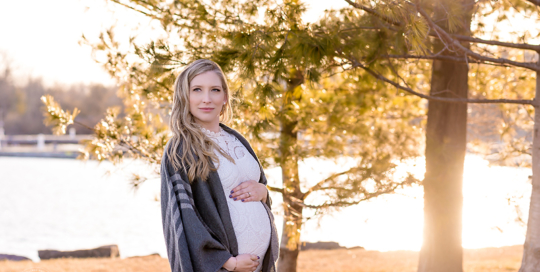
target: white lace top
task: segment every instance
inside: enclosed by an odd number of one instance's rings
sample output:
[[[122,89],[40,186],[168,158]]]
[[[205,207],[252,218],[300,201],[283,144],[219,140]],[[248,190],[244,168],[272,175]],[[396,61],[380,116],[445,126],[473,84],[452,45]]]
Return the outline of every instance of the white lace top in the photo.
[[[260,177],[260,169],[259,165],[255,159],[246,148],[235,136],[228,133],[220,128],[220,132],[216,133],[200,127],[202,131],[234,159],[235,163],[231,162],[217,151],[214,152],[218,156],[219,162],[216,166],[226,197],[231,218],[238,244],[239,254],[255,254],[260,257],[260,263],[255,271],[261,271],[263,258],[270,243],[271,233],[270,219],[262,202],[249,202],[235,201],[229,197],[231,190],[240,184],[245,181],[252,180],[258,181]]]

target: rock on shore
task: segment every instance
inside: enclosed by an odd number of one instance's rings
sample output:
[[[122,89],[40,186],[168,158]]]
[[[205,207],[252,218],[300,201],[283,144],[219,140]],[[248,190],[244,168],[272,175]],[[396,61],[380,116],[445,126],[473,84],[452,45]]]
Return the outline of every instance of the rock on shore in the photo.
[[[340,249],[344,249],[347,247],[340,246],[339,243],[335,242],[324,242],[320,241],[315,243],[307,242],[301,242],[300,249],[301,250],[314,250],[312,249],[319,250],[329,250]],[[360,246],[356,246],[351,248],[346,248],[349,249],[364,249],[364,248]]]
[[[7,254],[0,254],[0,261],[4,260],[17,261],[32,260],[28,258],[27,257],[15,255]]]
[[[70,251],[44,250],[38,250],[38,255],[41,260],[63,258],[114,258],[120,256],[118,246],[116,245],[106,245],[97,248],[91,249],[80,250]]]

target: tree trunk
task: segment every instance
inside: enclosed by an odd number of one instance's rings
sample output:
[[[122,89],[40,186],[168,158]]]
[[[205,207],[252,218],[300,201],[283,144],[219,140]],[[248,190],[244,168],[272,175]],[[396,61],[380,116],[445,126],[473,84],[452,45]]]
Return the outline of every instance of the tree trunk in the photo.
[[[526,236],[521,268],[520,268],[519,272],[540,272],[540,137],[539,133],[540,129],[540,111],[538,103],[538,99],[540,99],[540,72],[536,72],[536,86],[535,99],[536,100],[535,108],[533,137],[532,156],[532,190]],[[538,54],[538,63],[540,66],[540,51]]]
[[[423,183],[424,189],[424,223],[423,244],[420,252],[418,272],[462,272],[462,207],[463,203],[462,186],[463,169],[466,150],[467,105],[463,103],[448,103],[429,100],[426,136],[426,171]],[[434,96],[468,98],[468,64],[435,60],[433,62],[430,94]],[[440,20],[447,17],[438,0],[435,9],[435,22],[443,22],[440,26],[446,29],[446,20]],[[470,35],[469,31],[471,19],[471,11],[466,11],[467,15],[463,17],[463,26],[457,33]],[[434,52],[440,52],[445,46],[439,41],[435,41]],[[473,5],[470,0],[462,0],[463,5],[472,9]],[[447,50],[442,54],[448,54]]]
[[[283,99],[282,117],[280,119],[281,126],[280,137],[280,144],[279,148],[280,152],[279,164],[282,170],[283,188],[283,200],[284,216],[282,237],[280,245],[280,252],[278,262],[278,271],[289,272],[297,272],[297,263],[300,247],[300,236],[302,224],[302,216],[303,206],[297,201],[301,201],[303,194],[300,187],[300,183],[298,167],[297,144],[297,127],[296,114],[292,102],[299,99],[301,97],[295,97],[294,91],[304,80],[301,72],[296,72],[293,78],[287,82],[287,91]]]

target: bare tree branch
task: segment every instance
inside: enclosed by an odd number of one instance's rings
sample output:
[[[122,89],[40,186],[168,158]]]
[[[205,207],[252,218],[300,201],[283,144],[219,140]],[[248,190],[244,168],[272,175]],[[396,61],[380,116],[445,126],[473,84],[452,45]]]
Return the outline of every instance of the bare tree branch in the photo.
[[[462,41],[466,41],[476,43],[500,46],[511,48],[531,50],[540,51],[540,45],[536,45],[520,43],[500,42],[501,41],[486,40],[478,38],[463,35],[453,34],[451,36],[455,39]],[[353,2],[350,0],[344,0],[352,6],[356,8],[361,9],[375,16],[380,18],[389,23],[396,26],[402,26],[401,22],[397,22],[390,18],[379,13],[375,10]],[[540,6],[540,0],[526,0],[536,5]],[[429,34],[431,36],[438,37],[437,32],[430,31]]]
[[[76,124],[81,126],[85,128],[94,132],[95,132],[95,129],[94,128],[87,125],[83,123],[73,120],[73,124]]]
[[[370,74],[376,78],[392,85],[397,88],[412,94],[428,100],[445,102],[458,103],[467,103],[490,104],[502,103],[515,104],[525,104],[532,105],[537,107],[536,100],[530,100],[496,99],[480,99],[458,98],[453,98],[439,97],[428,95],[421,93],[415,91],[408,87],[403,86],[391,80],[361,64],[361,63],[353,59],[349,58],[349,60],[353,63],[353,67],[358,67],[363,69]]]
[[[303,194],[302,198],[303,200],[307,198],[311,193],[315,191],[320,190],[325,183],[334,179],[338,177],[352,172],[361,169],[358,167],[354,167],[342,172],[336,173],[319,182],[310,188]]]
[[[271,191],[278,192],[283,194],[284,190],[283,188],[274,187],[269,185],[265,186]]]
[[[533,5],[540,6],[540,0],[525,0],[527,1],[533,4]]]
[[[440,60],[451,61],[463,63],[471,62],[472,63],[484,64],[496,66],[506,67],[510,67],[510,65],[506,65],[502,64],[486,62],[480,60],[468,58],[468,59],[455,56],[443,55],[410,55],[407,54],[403,55],[386,55],[380,56],[385,58],[406,59],[421,59]]]
[[[508,64],[513,66],[520,67],[528,69],[535,71],[540,72],[540,66],[533,62],[520,62],[514,61],[504,58],[493,58],[484,56],[477,53],[463,46],[460,42],[453,38],[445,31],[440,27],[434,23],[431,19],[419,5],[415,5],[418,11],[426,20],[429,25],[438,33],[442,36],[442,38],[448,42],[460,51],[461,51],[465,54],[470,56],[476,59],[485,61],[503,64]]]
[[[304,207],[314,209],[320,209],[334,207],[346,207],[358,204],[361,202],[380,196],[380,195],[392,193],[402,185],[400,184],[395,184],[395,185],[389,188],[371,193],[364,193],[364,197],[362,199],[354,201],[342,201],[326,202],[320,205],[315,205],[303,204]]]
[[[316,209],[320,209],[332,207],[346,207],[359,204],[359,203],[369,199],[360,199],[362,200],[354,201],[344,201],[330,202],[319,205],[314,205],[304,204],[303,206],[307,208]]]
[[[458,40],[484,44],[501,46],[505,47],[530,50],[539,51],[540,49],[540,45],[536,45],[520,43],[514,43],[504,42],[489,40],[480,39],[480,38],[471,37],[463,35],[451,34],[452,37]],[[430,33],[431,36],[435,35],[435,33]],[[536,0],[539,1],[540,3],[540,0]]]
[[[149,13],[131,6],[123,3],[118,0],[110,0],[113,2],[117,4],[132,10],[140,13],[153,19],[155,19],[159,20],[159,18]]]

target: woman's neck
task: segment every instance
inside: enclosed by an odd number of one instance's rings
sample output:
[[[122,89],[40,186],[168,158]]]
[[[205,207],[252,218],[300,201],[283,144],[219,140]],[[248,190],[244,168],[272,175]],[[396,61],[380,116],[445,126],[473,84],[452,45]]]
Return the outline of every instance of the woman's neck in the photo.
[[[208,130],[213,132],[218,133],[220,130],[219,121],[217,122],[207,123],[199,122],[195,122],[195,124]]]

